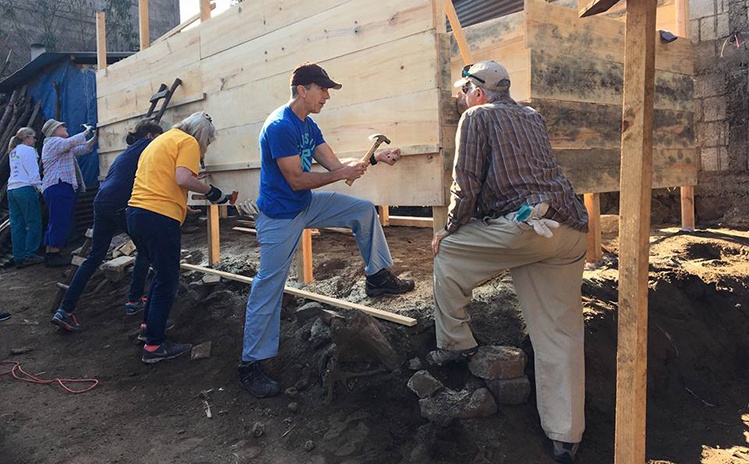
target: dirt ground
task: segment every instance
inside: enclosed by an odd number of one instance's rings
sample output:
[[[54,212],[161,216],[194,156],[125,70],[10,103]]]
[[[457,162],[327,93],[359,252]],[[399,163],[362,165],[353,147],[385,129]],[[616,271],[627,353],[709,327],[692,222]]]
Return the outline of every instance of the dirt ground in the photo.
[[[334,384],[331,396],[322,385],[330,350],[329,341],[309,334],[316,318],[302,320],[294,311],[308,302],[291,297],[284,298],[281,352],[267,367],[287,391],[279,397],[259,401],[240,388],[236,378],[248,285],[226,281],[213,286],[198,285],[202,274],[186,272],[171,314],[176,323],[171,339],[195,344],[211,342],[211,357],[196,361],[186,357],[150,366],[140,362],[140,347],[132,342],[139,320],[124,315],[125,282],[112,283],[96,275],[79,303],[78,318],[85,330],[73,335],[62,333],[49,323],[50,306],[61,271],[42,267],[0,269],[0,308],[13,313],[11,320],[0,323],[0,360],[19,362],[25,371],[41,378],[91,378],[100,382],[91,392],[73,395],[56,385],[37,385],[16,380],[7,374],[12,364],[0,364],[0,463],[311,463],[315,464],[420,463],[551,463],[549,445],[540,428],[534,401],[518,406],[501,406],[493,417],[457,421],[446,427],[433,426],[420,416],[417,398],[405,385],[413,373],[408,364],[434,347],[430,229],[390,227],[385,230],[396,262],[395,271],[416,281],[416,291],[400,297],[373,299],[365,297],[362,265],[352,236],[323,230],[313,241],[315,283],[305,289],[414,317],[420,322],[411,328],[384,322],[380,325],[402,356],[401,368]],[[681,233],[675,229],[653,230],[650,268],[647,454],[650,463],[749,463],[749,232],[723,229]],[[608,236],[603,266],[585,272],[583,287],[586,328],[586,431],[578,463],[613,463],[616,359],[617,243]],[[510,277],[501,276],[474,291],[473,326],[480,343],[515,345],[532,354]],[[253,235],[230,229],[238,224],[231,220],[221,223],[222,269],[250,276],[254,273],[258,245]],[[201,227],[182,238],[191,262],[206,264],[205,228]],[[465,367],[434,369],[428,369],[453,389],[476,383]],[[347,366],[351,372],[379,368],[365,357]],[[325,307],[348,317],[351,312]]]

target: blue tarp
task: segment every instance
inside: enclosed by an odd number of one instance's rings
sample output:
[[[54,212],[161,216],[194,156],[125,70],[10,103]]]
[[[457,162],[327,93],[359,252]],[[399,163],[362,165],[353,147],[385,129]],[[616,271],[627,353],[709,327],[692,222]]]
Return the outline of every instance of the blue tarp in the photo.
[[[89,66],[78,66],[69,60],[64,60],[48,69],[36,79],[29,83],[28,91],[34,102],[41,101],[42,105],[41,110],[45,120],[55,117],[57,95],[53,83],[57,83],[60,91],[60,120],[66,123],[70,135],[74,135],[83,131],[82,124],[96,125],[97,119],[96,86],[95,70]],[[85,184],[89,187],[98,187],[99,163],[97,148],[93,152],[78,158]]]

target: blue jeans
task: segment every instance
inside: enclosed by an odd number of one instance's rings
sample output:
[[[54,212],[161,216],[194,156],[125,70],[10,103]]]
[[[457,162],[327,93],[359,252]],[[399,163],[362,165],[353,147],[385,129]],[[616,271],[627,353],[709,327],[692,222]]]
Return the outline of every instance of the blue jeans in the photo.
[[[9,209],[13,257],[16,263],[20,262],[35,255],[41,245],[41,213],[39,199],[37,191],[33,186],[25,186],[7,191]]]
[[[43,191],[43,197],[48,210],[48,224],[45,236],[45,245],[55,248],[62,248],[65,244],[70,234],[76,199],[76,194],[71,184],[63,182],[59,182],[56,184],[52,185]]]
[[[365,274],[371,275],[392,265],[392,260],[382,228],[372,202],[334,192],[313,192],[310,205],[292,219],[274,219],[262,214],[257,215],[255,223],[260,250],[260,268],[254,279],[246,308],[242,361],[255,361],[277,356],[279,342],[281,305],[284,288],[294,253],[305,228],[344,227],[352,230],[365,265]]]
[[[128,207],[126,213],[128,232],[140,253],[144,254],[151,263],[154,273],[144,314],[144,323],[148,325],[146,331],[147,345],[159,345],[166,340],[165,333],[166,322],[178,289],[180,268],[181,235],[179,222],[166,216],[140,208]]]
[[[86,259],[78,269],[63,298],[61,306],[67,313],[72,313],[87,283],[103,260],[109,248],[113,236],[121,232],[127,232],[127,226],[124,208],[115,211],[111,206],[94,203],[94,218],[92,242],[92,246]],[[138,301],[143,294],[149,267],[149,262],[144,253],[137,252],[131,279],[128,301]]]

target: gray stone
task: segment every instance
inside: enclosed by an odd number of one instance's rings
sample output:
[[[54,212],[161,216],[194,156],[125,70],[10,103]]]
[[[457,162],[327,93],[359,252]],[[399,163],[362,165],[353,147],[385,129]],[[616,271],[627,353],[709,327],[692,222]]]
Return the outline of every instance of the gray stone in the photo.
[[[255,422],[253,425],[252,430],[252,435],[257,438],[261,437],[264,433],[264,427],[263,423],[259,422]]]
[[[515,405],[522,404],[527,402],[531,391],[531,387],[530,382],[527,376],[511,379],[501,379],[487,380],[486,384],[498,404]]]
[[[509,346],[481,346],[478,351],[471,359],[469,365],[469,369],[472,374],[483,379],[511,379],[523,376],[527,361],[527,357],[523,351],[518,348]]]
[[[416,394],[421,399],[431,396],[444,389],[444,385],[440,381],[436,379],[426,370],[422,370],[415,373],[409,380],[407,384],[408,388]]]
[[[718,148],[712,147],[708,148],[703,148],[700,150],[701,162],[701,169],[705,171],[719,171],[719,161]]]
[[[408,369],[414,371],[418,371],[422,369],[423,368],[423,364],[420,358],[416,357],[408,361]]]
[[[211,353],[211,341],[210,341],[194,346],[191,351],[191,360],[196,360],[209,358]]]
[[[472,392],[465,390],[457,392],[450,390],[445,390],[434,396],[419,400],[420,409],[422,417],[443,426],[448,425],[453,419],[465,419],[490,416],[496,413],[497,409],[496,403],[490,392],[485,387]]]
[[[211,274],[207,274],[203,276],[201,280],[204,285],[210,285],[210,286],[219,284],[221,281],[221,277],[217,275]]]
[[[313,450],[315,447],[315,443],[311,440],[307,440],[304,445],[304,449],[308,452]]]
[[[299,405],[297,402],[293,402],[289,404],[287,408],[292,413],[297,413],[299,410]]]
[[[310,330],[310,336],[309,341],[312,346],[312,348],[316,349],[323,346],[327,344],[331,341],[331,330],[329,326],[323,322],[321,318],[317,317],[314,321]]]
[[[299,392],[297,388],[295,387],[290,387],[285,390],[285,395],[291,398],[296,398],[299,394]]]
[[[301,325],[302,324],[315,317],[319,317],[321,312],[324,308],[320,303],[316,302],[310,302],[295,310],[294,315]]]

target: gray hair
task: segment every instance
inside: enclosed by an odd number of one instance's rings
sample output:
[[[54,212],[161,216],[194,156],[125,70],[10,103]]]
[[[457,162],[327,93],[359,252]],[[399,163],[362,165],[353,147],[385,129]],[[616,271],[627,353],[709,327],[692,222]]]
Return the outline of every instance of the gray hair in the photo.
[[[23,142],[23,140],[30,136],[35,136],[36,132],[33,128],[29,127],[21,127],[17,132],[10,140],[8,150],[11,151],[17,147],[17,146]]]
[[[197,141],[200,147],[201,155],[201,159],[204,157],[208,147],[216,139],[216,130],[211,118],[207,113],[201,111],[192,114],[172,127],[182,131],[194,137]]]
[[[298,92],[297,85],[292,85],[291,88],[291,98],[293,99],[297,97],[298,96]],[[305,84],[307,85],[302,84],[298,84],[298,85],[302,85],[305,89],[309,90],[310,89],[312,84]]]
[[[501,86],[506,82],[508,89],[504,90],[489,90],[482,87],[482,91],[483,91],[487,99],[488,103],[494,102],[503,98],[510,98],[509,87],[510,81],[505,79],[500,82]]]

